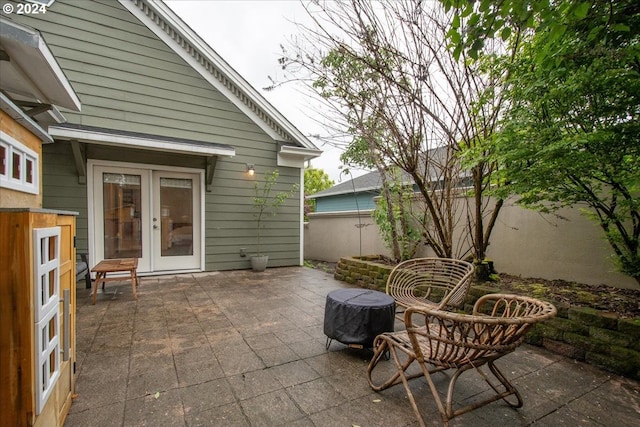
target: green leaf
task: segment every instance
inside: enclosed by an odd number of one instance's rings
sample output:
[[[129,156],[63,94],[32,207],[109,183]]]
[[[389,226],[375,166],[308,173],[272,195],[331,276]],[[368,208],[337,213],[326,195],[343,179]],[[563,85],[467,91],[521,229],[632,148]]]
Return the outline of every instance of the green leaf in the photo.
[[[473,43],[470,50],[476,52],[476,55],[471,57],[474,59],[477,59],[478,55],[477,56],[477,52],[480,52],[483,49],[484,45],[484,40],[480,39],[476,39]]]
[[[628,25],[620,23],[612,25],[611,29],[614,31],[623,32],[628,32],[630,31],[630,27]]]
[[[459,61],[463,46],[461,44],[457,44],[459,45],[455,46],[453,53],[454,58]]]
[[[452,28],[447,32],[447,36],[451,41],[455,46],[461,42],[461,35],[456,29]]]
[[[473,27],[477,25],[481,18],[479,14],[472,14],[468,21],[468,25],[471,27]]]
[[[462,10],[461,16],[464,17],[466,17],[470,15],[473,11],[473,2],[468,2],[466,7]]]
[[[501,37],[503,41],[507,41],[510,36],[512,31],[510,27],[504,27],[501,32]]]
[[[451,25],[452,29],[456,29],[460,27],[460,15],[456,13],[453,18]],[[451,31],[450,29],[449,33]]]
[[[585,2],[578,4],[575,8],[573,12],[575,17],[579,19],[584,19],[587,15],[591,6],[591,2]]]
[[[553,42],[561,38],[565,33],[567,29],[567,25],[565,24],[560,24],[556,23],[551,26],[550,30],[549,41]]]
[[[602,27],[600,26],[596,26],[592,28],[587,36],[587,41],[590,42],[596,39],[600,34],[602,30]]]

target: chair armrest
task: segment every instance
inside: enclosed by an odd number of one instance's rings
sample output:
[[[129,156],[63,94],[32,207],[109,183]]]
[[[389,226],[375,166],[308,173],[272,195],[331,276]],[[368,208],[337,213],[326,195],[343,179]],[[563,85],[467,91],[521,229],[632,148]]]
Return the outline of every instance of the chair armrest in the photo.
[[[469,360],[475,360],[489,355],[504,354],[512,351],[524,341],[525,334],[534,323],[553,317],[556,313],[555,307],[550,303],[522,296],[503,294],[491,294],[483,297],[477,302],[473,314],[460,314],[426,306],[411,306],[405,312],[404,320],[408,337],[415,352],[433,363],[459,364]],[[489,308],[488,314],[482,311]]]
[[[479,298],[474,305],[473,311],[473,315],[488,315],[492,317],[503,318],[529,318],[533,323],[545,320],[555,316],[557,311],[554,305],[548,302],[525,296],[508,294],[488,294]]]

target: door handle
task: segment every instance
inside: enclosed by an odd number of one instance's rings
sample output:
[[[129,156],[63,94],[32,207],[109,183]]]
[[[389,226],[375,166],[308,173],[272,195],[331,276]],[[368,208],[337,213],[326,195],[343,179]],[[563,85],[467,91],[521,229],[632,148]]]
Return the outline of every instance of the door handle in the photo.
[[[153,229],[158,229],[159,227],[157,225],[153,225]]]
[[[63,308],[64,312],[63,323],[64,321],[63,338],[64,342],[63,349],[63,361],[69,360],[70,356],[70,340],[71,336],[70,329],[70,290],[66,288],[63,292]]]

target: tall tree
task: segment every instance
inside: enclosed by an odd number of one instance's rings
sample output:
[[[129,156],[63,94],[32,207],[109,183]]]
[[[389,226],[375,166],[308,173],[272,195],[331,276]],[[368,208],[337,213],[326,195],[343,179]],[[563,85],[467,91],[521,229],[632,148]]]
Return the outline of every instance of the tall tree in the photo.
[[[365,142],[370,161],[384,169],[392,164],[411,175],[430,221],[423,231],[425,241],[439,257],[465,257],[471,250],[475,259],[484,259],[492,228],[502,203],[490,204],[484,194],[489,176],[495,169],[495,164],[479,160],[469,164],[471,173],[461,171],[460,154],[467,150],[485,152],[485,142],[493,132],[501,105],[501,95],[493,86],[495,75],[479,65],[462,59],[456,59],[447,48],[446,33],[454,18],[453,13],[446,14],[436,3],[408,1],[390,1],[374,2],[353,0],[348,2],[316,2],[308,5],[309,14],[317,25],[304,31],[306,39],[299,40],[295,50],[281,58],[284,69],[306,70],[315,90],[327,99],[344,118],[348,129],[357,136],[354,141]],[[460,189],[470,177],[473,181],[474,196],[471,206],[466,206]],[[455,240],[454,231],[460,225],[470,227],[460,240]]]
[[[556,2],[550,13],[563,19],[555,24],[563,27],[560,35],[548,26],[522,34],[520,50],[511,63],[509,77],[506,81],[511,108],[504,121],[502,130],[493,141],[496,161],[503,165],[499,178],[502,185],[499,195],[518,194],[522,205],[543,210],[553,210],[563,206],[584,206],[586,213],[598,223],[615,254],[621,271],[640,281],[640,4],[633,0],[577,2]],[[566,10],[580,11],[566,17]]]

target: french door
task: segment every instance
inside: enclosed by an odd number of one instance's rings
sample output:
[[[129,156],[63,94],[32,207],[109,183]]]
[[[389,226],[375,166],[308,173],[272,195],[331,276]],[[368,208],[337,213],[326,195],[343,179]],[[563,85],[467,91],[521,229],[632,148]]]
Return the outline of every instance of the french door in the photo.
[[[94,165],[93,170],[93,245],[96,262],[104,259],[127,258],[138,258],[138,272],[143,272],[201,269],[201,201],[200,186],[201,174],[182,171],[170,171],[111,165]]]

